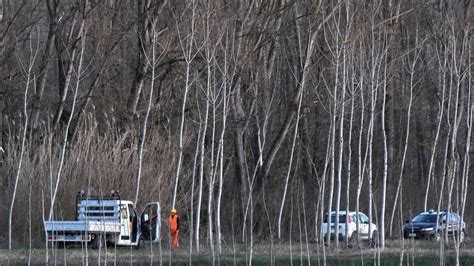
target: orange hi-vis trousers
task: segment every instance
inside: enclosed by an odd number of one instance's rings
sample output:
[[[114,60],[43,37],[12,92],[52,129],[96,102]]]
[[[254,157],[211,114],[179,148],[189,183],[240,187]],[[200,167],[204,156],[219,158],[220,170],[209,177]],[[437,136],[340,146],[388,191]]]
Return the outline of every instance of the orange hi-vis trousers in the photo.
[[[178,249],[179,247],[178,235],[179,233],[179,215],[175,214],[173,214],[169,217],[168,221],[169,223],[170,233],[172,244],[175,249]]]
[[[179,247],[179,242],[178,238],[179,230],[175,230],[177,231],[170,231],[171,238],[173,247],[176,249],[180,248]]]

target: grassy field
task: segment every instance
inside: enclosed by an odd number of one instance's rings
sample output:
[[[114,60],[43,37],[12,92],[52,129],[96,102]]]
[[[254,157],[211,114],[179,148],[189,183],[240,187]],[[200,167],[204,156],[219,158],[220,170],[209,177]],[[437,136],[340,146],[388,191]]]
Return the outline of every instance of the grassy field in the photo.
[[[52,250],[40,249],[16,249],[12,250],[0,249],[0,265],[24,265],[30,262],[34,265],[44,265],[48,260],[49,264],[95,265],[99,264],[118,265],[157,265],[161,264],[176,265],[189,265],[190,260],[194,265],[207,265],[212,264],[212,254],[206,252],[198,255],[194,254],[190,255],[188,250],[181,249],[172,252],[168,249],[162,250],[161,255],[157,246],[145,246],[138,250],[124,247],[111,247],[106,250],[85,250],[79,246]],[[423,241],[412,241],[406,242],[405,248],[401,250],[399,241],[387,242],[387,248],[383,250],[365,248],[361,249],[345,249],[333,250],[325,249],[327,265],[374,265],[380,261],[380,265],[400,265],[401,254],[403,253],[403,261],[405,265],[408,261],[411,265],[440,265],[439,247],[438,243]],[[308,265],[308,261],[313,265],[323,265],[323,249],[315,244],[309,244],[309,253],[305,245],[293,244],[282,242],[273,245],[267,244],[259,244],[255,246],[252,258],[252,265]],[[244,265],[249,263],[250,255],[243,245],[230,249],[226,249],[223,255],[216,257],[216,261],[221,265]],[[468,243],[462,247],[460,254],[460,265],[474,265],[474,248]],[[449,246],[445,251],[444,262],[448,265],[455,264],[455,250]]]

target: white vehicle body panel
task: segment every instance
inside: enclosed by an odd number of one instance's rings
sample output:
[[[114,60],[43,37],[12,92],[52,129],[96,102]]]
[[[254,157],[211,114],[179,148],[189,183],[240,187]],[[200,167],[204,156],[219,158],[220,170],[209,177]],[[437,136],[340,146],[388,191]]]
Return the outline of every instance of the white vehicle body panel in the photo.
[[[347,219],[345,220],[340,220],[338,224],[340,238],[351,238],[354,232],[357,232],[356,212],[349,212],[348,214],[351,222],[347,223]],[[373,233],[378,230],[376,225],[372,223],[371,228],[370,235],[369,232],[369,226],[368,217],[363,213],[359,211],[359,229],[358,234],[361,239],[366,239],[372,238]],[[330,234],[335,234],[335,217],[336,212],[332,211],[331,214],[332,216],[330,228]],[[321,227],[321,234],[325,237],[327,237],[328,231],[328,223],[324,222]],[[345,211],[340,211],[339,214],[340,217],[347,217]],[[347,230],[345,229],[347,225]]]

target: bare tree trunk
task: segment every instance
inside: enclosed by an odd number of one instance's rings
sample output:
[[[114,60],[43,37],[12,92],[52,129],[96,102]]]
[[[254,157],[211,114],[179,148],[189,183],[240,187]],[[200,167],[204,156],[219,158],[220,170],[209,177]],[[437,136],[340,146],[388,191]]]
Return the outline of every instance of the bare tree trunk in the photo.
[[[398,202],[398,199],[403,182],[403,176],[409,139],[410,132],[411,112],[413,100],[413,90],[415,86],[414,76],[415,74],[415,68],[420,55],[421,49],[415,49],[413,59],[409,64],[409,72],[410,76],[409,87],[409,97],[407,115],[407,120],[405,138],[400,170],[399,178],[394,200],[390,221],[389,232],[389,236],[392,237],[392,233],[393,223]],[[415,45],[418,45],[418,38],[416,38]],[[400,208],[402,203],[400,202]],[[426,205],[425,210],[426,212]]]
[[[298,136],[298,129],[299,125],[301,108],[304,90],[303,89],[299,95],[299,99],[297,113],[296,123],[295,128],[292,145],[290,153],[290,157],[289,162],[287,174],[286,176],[284,189],[278,218],[278,239],[282,238],[281,237],[281,225],[284,207],[287,192],[289,179],[291,172],[292,165],[297,136]]]
[[[306,255],[308,263],[308,265],[311,265],[311,259],[309,243],[307,225],[306,213],[305,200],[305,188],[304,181],[301,182],[303,182],[302,189],[302,206],[304,229],[305,239],[306,251]]]
[[[438,202],[437,208],[437,212],[440,212],[442,201],[445,196],[444,193],[445,183],[449,183],[450,178],[446,176],[451,174],[450,168],[451,160],[449,160],[449,154],[450,136],[452,135],[453,127],[451,120],[451,115],[452,93],[452,77],[451,75],[448,88],[448,96],[447,100],[448,104],[447,106],[446,123],[448,127],[447,134],[445,140],[445,146],[443,162],[442,175],[441,185]],[[447,242],[447,235],[443,233],[442,241],[440,241],[440,256],[444,257],[444,248]],[[437,216],[437,223],[438,225],[439,216]],[[448,182],[445,180],[448,179]],[[439,232],[442,233],[442,231]]]
[[[443,73],[439,75],[438,85],[442,87],[441,99],[439,107],[438,119],[438,123],[435,137],[433,141],[431,154],[429,167],[425,193],[424,200],[424,210],[426,211],[428,208],[427,204],[428,202],[429,191],[432,178],[432,174],[435,167],[435,158],[437,145],[441,129],[443,118],[445,106],[446,84],[446,78],[447,58],[445,55],[444,57],[443,63],[439,62],[438,61],[439,69]],[[438,59],[441,55],[441,51],[438,51]]]
[[[32,37],[30,31],[29,42],[29,52],[30,56],[27,69],[23,69],[26,76],[26,84],[24,92],[23,110],[24,120],[23,130],[21,140],[20,155],[18,159],[18,165],[16,173],[14,180],[15,180],[13,190],[12,200],[11,201],[8,219],[8,247],[11,251],[12,247],[12,223],[13,213],[17,190],[21,172],[22,168],[23,158],[25,151],[25,145],[28,127],[28,113],[27,109],[28,105],[28,93],[30,85],[32,81],[33,69],[36,58],[39,48],[39,36],[37,36],[37,41],[36,46],[33,46]],[[22,65],[24,64],[21,62],[19,63]]]
[[[183,144],[185,120],[185,115],[188,93],[190,89],[190,78],[191,64],[193,60],[195,55],[192,54],[193,51],[195,27],[195,13],[196,3],[194,0],[192,3],[191,32],[190,40],[185,43],[186,44],[182,43],[181,46],[187,50],[183,50],[184,55],[185,53],[186,69],[185,86],[184,90],[183,101],[181,111],[181,116],[179,136],[179,150],[177,167],[176,172],[174,189],[173,194],[172,208],[175,208],[176,203],[177,191],[181,169],[182,160],[183,154]],[[180,43],[184,41],[180,39]]]
[[[317,230],[320,229],[324,221],[324,217],[325,191],[326,178],[328,166],[330,162],[331,147],[331,131],[332,130],[328,131],[327,143],[325,161],[324,165],[323,172],[320,178],[319,185],[319,226],[317,223],[316,226]],[[324,261],[326,260],[325,245],[325,239],[323,234],[319,234],[319,242],[320,242],[323,249],[323,255]]]
[[[368,229],[369,233],[369,238],[371,241],[372,222],[373,222],[372,218],[373,212],[373,183],[372,185],[373,177],[373,141],[375,117],[375,109],[377,98],[377,93],[375,85],[374,86],[375,80],[375,71],[373,68],[372,72],[373,72],[371,80],[371,99],[370,106],[371,104],[370,115],[369,130],[368,134],[369,138],[367,145],[368,145],[368,197],[369,223]]]
[[[216,223],[218,252],[222,255],[222,249],[221,214],[221,206],[222,194],[224,183],[224,140],[226,128],[226,124],[228,112],[228,102],[230,98],[227,95],[228,86],[227,78],[228,72],[227,53],[225,53],[224,60],[224,70],[223,77],[224,75],[223,94],[223,110],[222,125],[222,129],[219,141],[219,146],[218,150],[220,150],[219,159],[220,168],[219,169],[219,180],[218,193],[216,207]],[[225,47],[227,48],[228,44],[226,43]]]
[[[360,213],[359,214],[360,208],[360,198],[364,177],[365,168],[365,164],[368,152],[369,134],[369,130],[367,130],[366,152],[365,153],[364,160],[362,160],[362,144],[364,128],[365,107],[364,96],[364,83],[363,66],[364,64],[362,59],[359,59],[360,63],[359,69],[360,73],[359,74],[361,106],[361,110],[359,130],[358,153],[358,179],[356,197],[356,228],[357,232],[360,232],[360,221],[359,217]],[[362,49],[362,40],[360,43],[360,48],[359,52],[361,58],[363,54]],[[360,237],[361,236],[357,235],[357,244],[361,243],[360,242]],[[370,123],[369,128],[370,130]]]
[[[385,217],[386,195],[387,186],[388,170],[388,157],[387,138],[385,120],[386,103],[387,91],[387,64],[386,59],[384,60],[383,89],[382,113],[381,117],[383,142],[384,152],[383,171],[381,199],[380,225],[380,229],[379,235],[380,239],[379,241],[381,249],[385,248]]]
[[[297,105],[300,95],[304,89],[306,85],[310,71],[312,63],[311,61],[318,35],[319,32],[322,28],[327,22],[336,12],[340,7],[343,1],[339,1],[338,3],[333,6],[330,12],[312,33],[309,39],[306,49],[306,55],[298,88],[297,87],[297,92],[293,100],[295,105]],[[292,108],[287,115],[284,123],[272,144],[264,162],[262,169],[262,176],[264,177],[268,176],[271,166],[289,130],[296,112]],[[321,7],[321,2],[319,2],[313,12],[318,13]]]
[[[128,115],[136,115],[138,104],[142,90],[145,84],[145,79],[149,69],[149,62],[145,51],[148,51],[153,37],[150,31],[153,27],[152,23],[155,23],[158,15],[167,3],[167,0],[163,0],[159,3],[149,0],[139,0],[137,4],[138,10],[137,14],[139,22],[138,25],[138,39],[137,37],[139,51],[138,52],[138,64],[136,68],[135,77],[127,101],[127,109]]]
[[[348,144],[348,150],[347,169],[346,192],[346,214],[348,214],[350,210],[350,192],[351,176],[352,148],[352,134],[354,118],[355,98],[356,98],[355,93],[356,92],[355,88],[350,88],[351,94],[351,107],[349,123],[349,128],[348,133],[349,131]],[[348,234],[348,227],[346,223],[345,233],[345,237],[346,246],[347,248],[349,244],[348,241],[349,241]]]
[[[79,62],[77,70],[75,73],[77,72],[76,81],[72,103],[71,114],[69,118],[65,129],[63,143],[61,149],[58,167],[56,173],[56,180],[51,200],[49,216],[48,220],[52,220],[54,211],[54,206],[58,190],[62,172],[65,154],[68,143],[69,128],[72,120],[75,109],[76,101],[78,94],[79,87],[83,73],[82,74],[82,69],[84,53],[85,49],[86,31],[85,25],[89,2],[86,0],[84,4],[83,9],[82,20],[80,28],[80,41],[81,48],[79,56]]]
[[[468,100],[467,105],[468,113],[466,118],[467,134],[465,143],[466,143],[462,174],[461,199],[460,213],[461,221],[464,221],[465,210],[466,206],[467,195],[469,190],[469,176],[470,156],[470,152],[472,132],[473,119],[474,109],[474,105],[472,99],[472,93],[471,89],[472,83],[472,72],[468,70],[467,77],[467,90]],[[467,61],[466,65],[471,67],[471,49],[469,49],[471,44],[468,40],[465,45],[467,46]],[[459,247],[462,240],[459,234],[456,245],[456,262],[459,266]],[[458,225],[458,231],[461,231],[464,236],[464,228],[462,228],[462,225]]]
[[[368,180],[369,184],[368,189],[368,198],[369,220],[368,230],[369,234],[369,240],[372,241],[372,234],[373,212],[373,147],[374,131],[375,117],[376,113],[375,111],[377,102],[378,88],[378,76],[379,58],[380,54],[376,53],[376,46],[377,44],[375,36],[375,13],[371,18],[371,36],[370,51],[371,55],[370,70],[370,89],[371,101],[370,105],[371,107],[370,111],[369,136],[370,138],[368,144]],[[373,11],[374,13],[377,11]]]
[[[139,100],[145,81],[145,77],[148,71],[149,63],[147,59],[146,52],[150,44],[151,38],[149,30],[150,22],[149,9],[150,11],[151,1],[149,0],[140,0],[137,4],[137,14],[139,19],[138,28],[139,33],[137,40],[138,44],[137,47],[139,48],[138,53],[138,63],[130,94],[127,101],[127,110],[130,115],[134,115],[136,112]]]
[[[73,74],[75,65],[76,58],[77,54],[78,44],[76,44],[76,40],[80,40],[82,36],[84,28],[85,18],[86,14],[84,14],[79,28],[74,39],[72,49],[68,54],[69,58],[69,63],[65,78],[64,76],[63,67],[63,62],[61,54],[58,55],[59,77],[60,81],[59,88],[59,101],[53,120],[53,127],[56,128],[61,120],[66,103],[69,88]],[[61,46],[57,37],[56,40],[56,46],[59,54],[63,50],[59,48]],[[69,37],[71,39],[76,20],[76,16],[74,19]],[[87,5],[89,0],[86,0],[83,5]],[[72,116],[72,113],[69,115]]]
[[[330,129],[331,134],[330,141],[331,148],[330,149],[330,170],[329,191],[327,207],[328,208],[327,213],[328,213],[327,218],[327,223],[329,227],[331,223],[332,214],[331,214],[333,206],[334,183],[335,175],[335,150],[336,116],[336,102],[334,98],[334,100]],[[328,229],[327,240],[327,245],[330,246],[331,240],[331,234]],[[335,95],[332,96],[335,98]]]
[[[200,157],[199,176],[199,180],[198,199],[196,215],[196,225],[195,234],[196,248],[197,252],[200,252],[200,219],[202,196],[203,184],[204,180],[205,154],[205,145],[206,135],[208,124],[209,109],[210,107],[208,96],[209,96],[211,84],[210,85],[211,79],[211,74],[210,63],[208,63],[208,81],[205,98],[206,104],[204,115],[201,119],[200,123],[203,123],[202,130],[202,135],[200,147]]]
[[[46,0],[50,23],[49,24],[49,30],[47,38],[46,45],[41,61],[38,71],[38,80],[37,91],[34,95],[33,103],[33,107],[31,119],[31,125],[33,129],[37,128],[40,111],[40,107],[43,96],[47,78],[47,70],[51,55],[53,50],[58,27],[58,20],[57,16],[58,4],[56,1]]]
[[[190,206],[191,210],[190,215],[189,236],[189,250],[190,264],[191,264],[193,248],[194,228],[194,195],[195,183],[197,167],[199,151],[201,140],[202,134],[201,136],[202,129],[200,124],[199,126],[197,140],[196,138],[196,143],[194,159],[193,164],[192,180],[191,189]]]
[[[340,57],[344,50],[340,44],[341,30],[340,27],[341,12],[340,10],[334,19],[335,29],[337,33],[333,35],[336,40],[333,56],[335,61],[335,78],[334,82],[333,95],[332,95],[334,103],[333,109],[332,122],[334,123],[332,144],[333,146],[331,173],[331,188],[332,186],[335,173],[336,161],[335,153],[336,145],[336,121],[338,105],[340,100],[339,127],[338,146],[339,144],[336,189],[336,195],[335,218],[334,224],[335,230],[335,243],[336,249],[339,248],[339,220],[342,180],[342,163],[344,147],[344,110],[345,84],[340,84],[339,80],[340,78]],[[341,100],[338,99],[338,90],[340,85],[342,88],[342,95]],[[343,61],[342,64],[343,71],[342,75],[344,81],[345,61]],[[334,192],[330,191],[330,195]]]
[[[139,144],[139,153],[137,174],[137,178],[135,200],[135,204],[138,204],[138,200],[140,193],[140,185],[142,168],[144,145],[146,138],[147,126],[151,109],[153,102],[153,97],[155,81],[155,70],[157,63],[156,49],[157,43],[157,31],[156,26],[158,18],[151,18],[151,29],[152,33],[151,48],[151,58],[148,57],[148,51],[143,51],[143,54],[147,55],[147,63],[151,69],[151,76],[150,89],[147,109],[143,123],[142,131],[140,135]]]

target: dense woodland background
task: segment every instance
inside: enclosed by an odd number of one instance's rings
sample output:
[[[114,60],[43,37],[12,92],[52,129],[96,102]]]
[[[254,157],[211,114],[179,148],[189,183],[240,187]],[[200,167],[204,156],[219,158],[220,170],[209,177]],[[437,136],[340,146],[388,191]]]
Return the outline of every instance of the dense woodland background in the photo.
[[[472,0],[434,1],[272,0],[218,1],[84,0],[74,1],[40,0],[27,1],[1,0],[0,5],[0,146],[0,238],[7,240],[10,227],[13,247],[25,246],[32,240],[33,245],[44,246],[43,219],[74,219],[74,196],[82,187],[91,195],[107,195],[111,189],[119,190],[123,199],[137,200],[138,211],[149,201],[160,200],[164,217],[174,205],[182,215],[184,241],[197,249],[219,250],[235,241],[248,244],[280,238],[318,241],[322,214],[330,210],[361,210],[379,225],[382,247],[384,238],[399,238],[401,225],[409,217],[428,208],[447,209],[460,213],[468,223],[473,219],[470,149],[473,113],[472,76]]]

